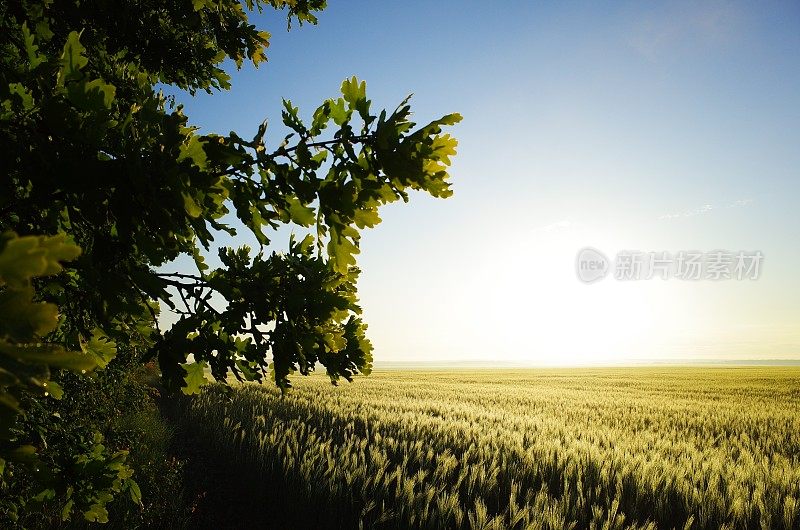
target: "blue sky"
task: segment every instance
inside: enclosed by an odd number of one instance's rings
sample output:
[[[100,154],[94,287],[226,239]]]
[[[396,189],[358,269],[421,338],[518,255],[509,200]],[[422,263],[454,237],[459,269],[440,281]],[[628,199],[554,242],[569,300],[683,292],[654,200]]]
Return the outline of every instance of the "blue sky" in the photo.
[[[744,358],[800,358],[800,284],[796,270],[800,262],[800,216],[797,211],[800,173],[800,2],[671,2],[667,3],[391,2],[333,1],[318,23],[286,31],[285,22],[274,12],[252,17],[253,23],[273,34],[268,64],[235,72],[231,92],[179,97],[192,121],[205,131],[250,134],[267,117],[280,138],[280,99],[285,96],[307,113],[336,92],[342,80],[353,75],[365,80],[374,108],[393,108],[409,92],[418,123],[455,111],[465,118],[453,131],[460,143],[453,169],[455,196],[445,201],[415,195],[409,205],[391,205],[382,212],[383,224],[363,236],[360,293],[378,361],[471,360],[556,364],[583,364],[653,359]],[[760,250],[765,256],[762,276],[756,281],[605,281],[585,286],[575,276],[575,254],[588,245],[612,255],[619,251]],[[233,244],[253,244],[245,232]]]

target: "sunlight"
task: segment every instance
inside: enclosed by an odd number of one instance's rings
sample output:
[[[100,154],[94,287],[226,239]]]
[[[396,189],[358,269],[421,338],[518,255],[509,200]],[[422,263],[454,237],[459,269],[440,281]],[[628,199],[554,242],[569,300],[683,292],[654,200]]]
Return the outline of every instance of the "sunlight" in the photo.
[[[511,233],[504,236],[499,245],[515,250],[494,259],[490,258],[477,265],[471,282],[487,310],[482,314],[476,314],[467,306],[454,304],[455,319],[461,318],[471,322],[469,339],[491,349],[495,359],[528,364],[566,365],[606,364],[625,360],[652,336],[656,317],[646,290],[608,280],[594,285],[587,285],[579,281],[576,275],[574,262],[577,251],[589,241],[598,241],[608,248],[614,248],[614,241],[586,231],[564,229],[557,232],[532,234],[527,243],[514,247],[511,242],[520,241],[520,235]]]

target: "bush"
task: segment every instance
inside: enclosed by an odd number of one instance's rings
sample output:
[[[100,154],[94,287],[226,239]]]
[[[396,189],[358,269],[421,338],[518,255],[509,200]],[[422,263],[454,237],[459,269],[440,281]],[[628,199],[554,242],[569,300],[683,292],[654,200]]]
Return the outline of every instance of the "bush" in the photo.
[[[169,455],[174,431],[162,418],[159,409],[160,390],[153,384],[159,378],[155,366],[138,364],[131,353],[121,352],[106,369],[91,376],[60,374],[60,380],[65,392],[62,399],[29,399],[26,416],[17,425],[17,437],[29,440],[37,449],[40,459],[51,468],[64,471],[57,479],[72,485],[67,494],[56,495],[57,488],[40,491],[41,483],[26,466],[9,464],[5,480],[0,486],[0,527],[9,527],[13,524],[31,528],[79,528],[89,525],[88,521],[73,513],[69,521],[62,520],[81,497],[91,500],[93,492],[101,491],[110,474],[104,471],[119,472],[117,467],[104,470],[100,459],[118,461],[125,474],[131,473],[136,485],[127,495],[120,495],[96,513],[120,528],[145,528],[162,525],[183,526],[182,463]],[[87,462],[80,464],[82,454]],[[84,451],[76,454],[76,446]]]

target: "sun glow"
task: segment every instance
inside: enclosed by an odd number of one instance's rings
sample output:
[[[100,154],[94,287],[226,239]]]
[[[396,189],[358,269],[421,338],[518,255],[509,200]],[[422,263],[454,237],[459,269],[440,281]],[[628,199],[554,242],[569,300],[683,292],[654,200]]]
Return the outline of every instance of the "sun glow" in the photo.
[[[493,326],[502,338],[498,355],[514,361],[553,365],[580,365],[621,361],[631,356],[633,351],[652,334],[656,317],[644,290],[606,280],[590,285],[580,282],[576,276],[575,259],[577,252],[589,241],[598,241],[607,248],[615,248],[613,241],[601,241],[585,231],[559,231],[535,234],[514,254],[503,257],[507,264],[496,263],[494,268],[497,272],[487,286],[487,296],[495,310],[492,315]]]
[[[609,277],[589,286],[578,279],[575,268],[576,253],[588,244],[613,252],[624,247],[622,237],[611,239],[594,230],[564,222],[553,229],[507,232],[493,241],[493,245],[503,251],[486,253],[471,261],[464,255],[430,255],[425,272],[410,269],[409,274],[422,280],[390,294],[395,301],[390,311],[384,314],[383,307],[370,297],[378,280],[366,269],[362,290],[366,314],[376,341],[376,347],[383,359],[421,361],[435,359],[560,366],[610,364],[657,356],[662,353],[659,342],[664,336],[664,322],[681,320],[675,299],[666,283],[658,280],[643,282],[620,282]],[[424,282],[428,270],[439,271],[431,283]],[[392,328],[381,327],[381,323],[390,320],[395,324]],[[454,262],[461,264],[458,268],[448,265]],[[381,289],[386,294],[386,285],[382,282]],[[415,329],[410,337],[406,329]]]

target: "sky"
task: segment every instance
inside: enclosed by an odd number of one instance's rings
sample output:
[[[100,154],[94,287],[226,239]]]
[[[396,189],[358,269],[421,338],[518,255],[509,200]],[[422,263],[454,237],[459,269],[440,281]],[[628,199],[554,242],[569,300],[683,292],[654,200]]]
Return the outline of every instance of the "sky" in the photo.
[[[177,94],[191,121],[205,132],[252,134],[265,117],[274,125],[273,138],[280,138],[280,98],[290,98],[306,117],[326,98],[336,97],[342,80],[353,75],[365,80],[374,109],[395,107],[409,92],[418,124],[458,111],[465,119],[451,131],[460,141],[452,169],[454,196],[445,201],[415,194],[409,203],[384,206],[381,225],[362,234],[359,291],[377,362],[469,361],[492,364],[579,365],[636,362],[741,359],[800,359],[800,213],[800,2],[669,2],[369,2],[331,2],[317,24],[286,30],[285,20],[274,11],[251,17],[254,24],[273,33],[268,64],[233,72],[232,90],[210,96]],[[742,280],[615,279],[618,252],[714,252],[762,252],[759,278]],[[609,276],[590,284],[579,281],[575,257],[585,246],[598,249],[609,258]],[[230,244],[256,246],[253,237],[242,231]]]

